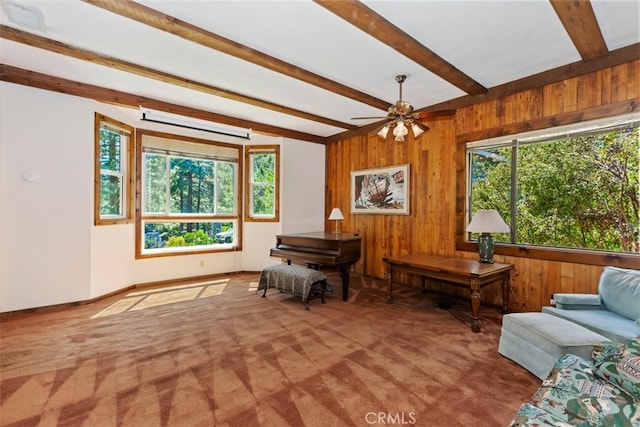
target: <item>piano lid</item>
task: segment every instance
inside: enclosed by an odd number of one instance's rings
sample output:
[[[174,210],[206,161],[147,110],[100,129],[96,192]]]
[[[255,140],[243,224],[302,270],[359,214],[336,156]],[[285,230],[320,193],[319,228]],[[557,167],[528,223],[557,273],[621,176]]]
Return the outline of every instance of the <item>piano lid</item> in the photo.
[[[343,232],[337,233],[329,231],[319,231],[315,232],[296,233],[277,235],[277,239],[279,240],[290,237],[294,238],[313,239],[323,240],[330,241],[344,241],[361,240],[361,236],[358,234]]]

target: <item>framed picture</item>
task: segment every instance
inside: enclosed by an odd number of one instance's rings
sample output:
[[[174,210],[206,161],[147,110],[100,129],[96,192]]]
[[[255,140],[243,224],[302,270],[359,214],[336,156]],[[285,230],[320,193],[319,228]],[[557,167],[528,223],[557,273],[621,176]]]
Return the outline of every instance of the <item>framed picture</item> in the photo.
[[[351,213],[360,214],[390,214],[409,215],[409,164],[403,165],[355,171],[351,172]]]

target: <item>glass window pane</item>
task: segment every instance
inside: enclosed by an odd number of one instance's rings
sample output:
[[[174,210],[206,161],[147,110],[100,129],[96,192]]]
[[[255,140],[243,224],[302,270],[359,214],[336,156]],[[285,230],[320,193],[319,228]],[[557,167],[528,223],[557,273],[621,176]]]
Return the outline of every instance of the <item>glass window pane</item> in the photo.
[[[229,162],[217,162],[217,186],[217,214],[234,214],[236,210],[235,206],[236,196],[236,190],[235,186],[236,178],[236,164]]]
[[[100,214],[103,216],[123,216],[121,198],[123,185],[122,184],[122,177],[117,175],[100,174]]]
[[[215,213],[214,198],[214,186],[215,178],[214,171],[215,163],[211,160],[200,160],[183,157],[170,157],[170,169],[171,213],[175,214],[188,213],[200,214],[207,213]]]
[[[252,206],[253,214],[257,216],[263,215],[268,216],[272,216],[275,214],[274,205],[274,187],[267,185],[254,185],[253,187],[252,200],[253,204]]]
[[[122,167],[122,152],[121,135],[118,133],[101,127],[100,132],[100,154],[99,161],[101,170],[107,170],[120,172]]]
[[[638,156],[639,151],[638,132],[628,129],[571,138],[520,147],[518,162],[518,243],[615,251],[638,252]]]
[[[219,245],[233,243],[235,239],[235,231],[233,222],[226,221],[180,222],[150,222],[144,221],[144,249],[148,250],[153,249],[180,248],[201,248],[205,246]]]
[[[258,183],[273,183],[275,179],[275,154],[271,153],[257,153],[252,155],[253,178],[253,182]]]
[[[144,188],[143,192],[144,196],[144,213],[148,214],[153,213],[166,213],[167,209],[166,197],[167,195],[165,174],[166,176],[166,161],[167,157],[165,155],[149,153],[144,153],[143,162],[144,177],[143,180]]]
[[[510,147],[505,148],[496,148],[474,151],[471,155],[471,212],[474,213],[482,209],[496,209],[505,221],[509,223],[511,207],[511,164],[512,152]],[[506,233],[499,233],[493,235],[495,241],[510,242],[510,235]]]

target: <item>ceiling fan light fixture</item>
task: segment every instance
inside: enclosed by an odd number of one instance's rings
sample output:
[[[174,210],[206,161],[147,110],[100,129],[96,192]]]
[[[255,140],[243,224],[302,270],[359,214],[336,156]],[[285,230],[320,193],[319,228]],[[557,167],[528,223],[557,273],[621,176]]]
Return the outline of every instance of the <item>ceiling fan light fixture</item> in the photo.
[[[384,139],[386,139],[387,136],[390,128],[389,129],[389,125],[385,125],[377,134],[379,136]]]
[[[404,141],[404,136],[408,134],[408,130],[406,126],[405,125],[404,121],[400,120],[401,121],[398,121],[396,126],[393,131],[393,135],[395,136],[395,141]]]
[[[379,119],[386,118],[388,122],[381,127],[370,131],[370,134],[376,133],[381,139],[386,139],[388,134],[389,130],[393,128],[394,140],[400,142],[405,141],[405,137],[409,132],[410,127],[414,138],[417,138],[430,128],[419,122],[420,119],[426,119],[443,116],[451,116],[455,114],[455,110],[445,110],[425,112],[414,112],[413,106],[408,102],[402,100],[402,84],[406,79],[407,75],[397,75],[396,80],[399,84],[399,100],[388,108],[388,113],[386,117],[354,117],[351,119]]]
[[[414,122],[411,126],[411,127],[414,137],[419,137],[424,131],[420,126],[415,123]]]

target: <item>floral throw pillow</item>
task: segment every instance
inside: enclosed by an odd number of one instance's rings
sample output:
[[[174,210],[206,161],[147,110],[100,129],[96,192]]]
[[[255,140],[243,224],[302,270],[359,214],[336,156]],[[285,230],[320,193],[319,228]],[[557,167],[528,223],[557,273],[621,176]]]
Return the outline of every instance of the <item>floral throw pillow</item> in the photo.
[[[597,376],[607,381],[617,387],[625,391],[636,400],[640,402],[640,336],[626,342],[622,345],[606,345],[598,352],[594,350],[594,362],[593,373]]]

